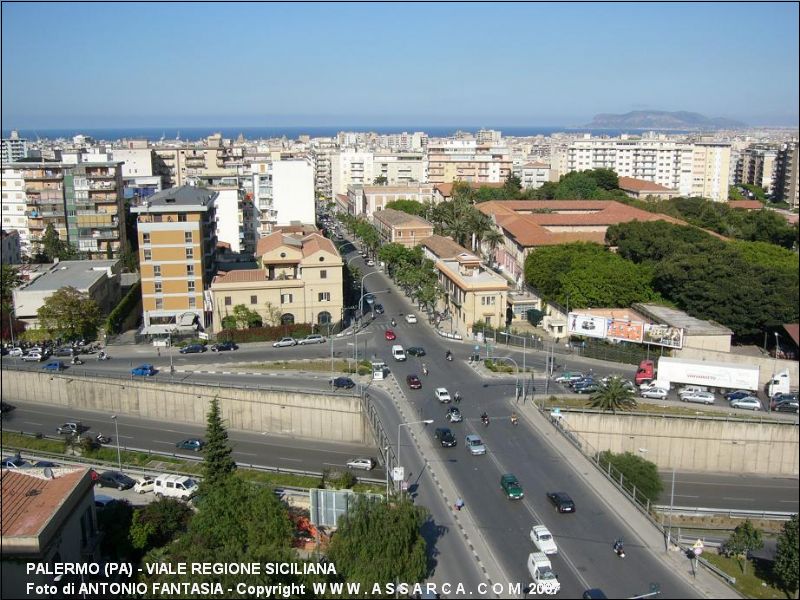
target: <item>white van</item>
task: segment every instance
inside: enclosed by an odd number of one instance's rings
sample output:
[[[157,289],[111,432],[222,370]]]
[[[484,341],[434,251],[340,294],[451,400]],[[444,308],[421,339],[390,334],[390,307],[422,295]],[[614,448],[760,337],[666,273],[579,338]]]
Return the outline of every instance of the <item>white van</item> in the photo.
[[[188,477],[180,475],[159,475],[155,480],[153,488],[156,497],[172,497],[187,500],[191,498],[198,490],[198,485],[196,481]]]
[[[392,355],[396,361],[405,361],[407,357],[403,348],[401,345],[392,345]]]

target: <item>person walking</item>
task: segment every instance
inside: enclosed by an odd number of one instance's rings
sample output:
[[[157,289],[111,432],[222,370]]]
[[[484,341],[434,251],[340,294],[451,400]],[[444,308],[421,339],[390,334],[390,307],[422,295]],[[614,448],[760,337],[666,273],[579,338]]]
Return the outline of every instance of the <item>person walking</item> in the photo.
[[[455,504],[455,508],[459,511],[463,508],[465,504],[463,500],[459,497],[456,502]]]

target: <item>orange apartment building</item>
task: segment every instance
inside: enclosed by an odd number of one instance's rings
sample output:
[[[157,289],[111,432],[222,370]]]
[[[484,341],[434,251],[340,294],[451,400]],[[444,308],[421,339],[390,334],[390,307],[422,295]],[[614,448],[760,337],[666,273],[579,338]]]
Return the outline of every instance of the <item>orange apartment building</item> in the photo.
[[[214,203],[217,192],[186,185],[159,192],[130,209],[137,219],[144,325],[143,333],[152,335],[203,328],[206,324],[204,292],[209,286],[216,267],[215,256],[217,242]]]
[[[432,223],[421,217],[392,209],[376,210],[372,216],[374,224],[379,233],[383,243],[398,243],[406,247],[412,248],[417,245],[424,239],[433,235],[434,228]]]

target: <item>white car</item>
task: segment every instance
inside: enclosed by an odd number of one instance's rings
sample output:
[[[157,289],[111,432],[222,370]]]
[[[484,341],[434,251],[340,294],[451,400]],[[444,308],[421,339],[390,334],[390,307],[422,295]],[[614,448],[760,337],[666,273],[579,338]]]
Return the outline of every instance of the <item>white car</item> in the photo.
[[[533,526],[530,532],[530,537],[537,550],[546,554],[557,554],[558,552],[557,546],[552,535],[546,527],[542,525]]]
[[[9,350],[9,356],[12,357],[19,357],[23,356],[24,352],[21,347],[14,347]]]
[[[761,410],[762,406],[758,398],[751,396],[743,398],[741,398],[730,402],[731,408],[746,409],[756,411]]]
[[[293,346],[297,345],[297,341],[291,337],[285,337],[278,341],[273,343],[273,347],[286,347]]]
[[[405,319],[408,323],[412,324],[416,324],[417,322],[417,317],[413,314],[406,314]]]
[[[652,387],[641,391],[641,397],[646,398],[662,400],[666,398],[669,393],[667,389],[656,387]]]
[[[145,475],[137,480],[137,482],[133,488],[134,492],[141,494],[153,492],[154,488],[154,483],[155,479],[153,476]]]
[[[44,358],[42,354],[35,352],[30,352],[22,356],[22,361],[34,361],[39,362],[43,360]]]
[[[486,455],[486,449],[484,444],[479,436],[474,434],[470,434],[465,436],[465,446],[472,455]]]
[[[679,388],[678,392],[678,396],[681,397],[686,394],[690,393],[699,392],[708,392],[708,388],[704,386],[689,385]]]
[[[326,338],[319,334],[311,334],[298,341],[298,345],[317,344],[322,344],[326,342]]]
[[[436,388],[434,393],[437,400],[441,403],[451,403],[451,397],[447,389],[442,387],[438,387],[440,388]]]
[[[712,405],[715,400],[714,394],[706,391],[697,391],[693,392],[687,392],[681,395],[680,396],[681,401],[685,402],[705,404],[706,405]]]
[[[357,469],[367,470],[368,471],[373,469],[376,463],[370,458],[354,458],[347,462],[346,466],[350,468]]]
[[[374,260],[370,259],[369,258],[366,262],[366,266],[370,267],[374,267],[375,265],[375,264]]]

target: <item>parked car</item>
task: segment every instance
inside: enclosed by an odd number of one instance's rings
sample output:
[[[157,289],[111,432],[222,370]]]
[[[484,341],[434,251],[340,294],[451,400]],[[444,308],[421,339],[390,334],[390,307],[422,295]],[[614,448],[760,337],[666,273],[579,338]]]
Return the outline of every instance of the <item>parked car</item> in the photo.
[[[19,347],[14,347],[9,350],[8,356],[13,357],[22,357],[24,353],[23,349]]]
[[[206,347],[201,344],[191,344],[179,349],[179,353],[183,354],[196,353],[202,353],[206,351]]]
[[[450,407],[447,412],[445,416],[446,420],[452,423],[457,423],[463,421],[463,416],[459,408],[455,407]]]
[[[288,347],[297,345],[297,341],[291,337],[284,337],[278,341],[273,343],[273,347]]]
[[[157,372],[153,365],[149,364],[143,364],[131,370],[131,374],[134,376],[154,376]]]
[[[783,412],[798,413],[800,406],[797,401],[787,400],[778,403],[772,407],[772,410],[779,412]]]
[[[76,352],[72,347],[60,347],[53,350],[53,355],[59,357],[69,357],[73,356]]]
[[[589,394],[597,392],[601,389],[601,385],[593,382],[575,388],[573,391],[578,394]]]
[[[145,475],[136,482],[133,489],[136,493],[141,494],[153,492],[155,477],[149,475]]]
[[[507,474],[503,474],[500,479],[500,485],[507,498],[516,500],[524,498],[524,492],[518,480],[515,475],[509,473]]]
[[[339,388],[350,389],[355,387],[355,383],[351,378],[347,377],[338,377],[330,381],[334,388]]]
[[[100,511],[113,505],[117,503],[118,499],[112,497],[104,494],[94,494],[94,499],[96,510]]]
[[[31,467],[30,463],[16,456],[3,458],[0,462],[0,468],[7,469],[25,469]]]
[[[192,450],[196,452],[201,451],[205,445],[205,443],[202,439],[194,438],[190,438],[176,443],[176,448],[181,449]]]
[[[690,385],[679,388],[678,392],[678,396],[680,397],[686,394],[697,392],[708,392],[708,388],[704,386],[693,385]]]
[[[473,434],[465,435],[465,445],[469,452],[473,455],[483,455],[486,453],[486,449],[481,439],[478,435]]]
[[[78,422],[66,422],[57,428],[57,432],[60,434],[78,435],[89,428]]]
[[[406,351],[409,356],[421,357],[426,356],[426,350],[422,347],[418,347],[414,346],[409,348]]]
[[[415,324],[417,323],[417,319],[416,315],[412,314],[407,314],[405,317],[406,322],[410,324]]]
[[[36,352],[29,352],[21,357],[23,361],[38,362],[42,361],[44,359],[44,355],[40,353]]]
[[[747,397],[752,395],[752,392],[747,391],[743,390],[732,391],[723,395],[727,401],[737,400],[738,399]]]
[[[366,266],[370,267],[374,267],[375,265],[375,264],[374,260],[370,259],[369,258],[366,262]]]
[[[575,512],[575,504],[568,494],[561,492],[550,492],[546,495],[559,513],[571,512]]]
[[[410,389],[421,389],[422,385],[421,381],[418,376],[414,374],[411,374],[406,377],[407,384]]]
[[[586,376],[580,379],[568,382],[568,386],[574,390],[578,388],[583,387],[587,385],[595,383],[594,376]]]
[[[436,388],[434,394],[437,400],[441,403],[451,403],[451,397],[447,389],[442,387],[438,387],[440,388]]]
[[[59,467],[59,464],[49,461],[38,461],[33,464],[34,467],[39,468],[54,468]]]
[[[298,345],[317,344],[322,344],[326,342],[326,338],[319,334],[311,334],[298,341]]]
[[[731,408],[752,410],[755,411],[761,410],[762,406],[760,401],[757,397],[749,396],[747,397],[738,399],[730,402]]]
[[[363,457],[359,458],[354,458],[345,463],[348,468],[365,470],[367,471],[372,470],[375,466],[375,461],[371,458],[366,458]]]
[[[641,397],[662,400],[668,396],[669,392],[663,388],[654,387],[652,388],[646,389],[641,392]]]
[[[387,329],[384,334],[385,338],[387,341],[391,341],[396,340],[396,335],[393,330],[389,329]]]
[[[434,438],[439,441],[442,447],[455,447],[457,443],[456,439],[452,432],[449,428],[437,428],[434,434]]]
[[[774,409],[778,404],[785,402],[791,402],[798,403],[798,398],[797,394],[789,393],[777,393],[772,396],[771,401],[771,405]],[[751,393],[747,395],[752,395]]]
[[[679,396],[682,402],[698,403],[707,405],[711,405],[715,402],[715,397],[713,393],[705,391],[695,391],[693,392],[685,392]]]
[[[568,383],[582,379],[586,376],[580,372],[574,372],[566,371],[554,379],[558,383]]]
[[[113,487],[119,490],[124,490],[131,489],[136,483],[136,481],[130,477],[118,471],[108,471],[100,473],[96,483],[98,487]]]
[[[54,371],[58,372],[63,371],[66,367],[63,361],[50,361],[42,367],[43,370]]]
[[[546,526],[542,525],[533,526],[530,532],[530,536],[531,540],[538,551],[543,552],[548,555],[553,554],[557,554],[558,550],[554,538]]]
[[[197,481],[189,477],[183,475],[169,474],[163,474],[158,476],[154,479],[153,486],[154,495],[158,498],[167,497],[177,498],[184,501],[188,501],[196,494],[199,487]]]
[[[213,344],[210,348],[211,352],[233,351],[238,350],[238,345],[231,341],[225,341]]]

